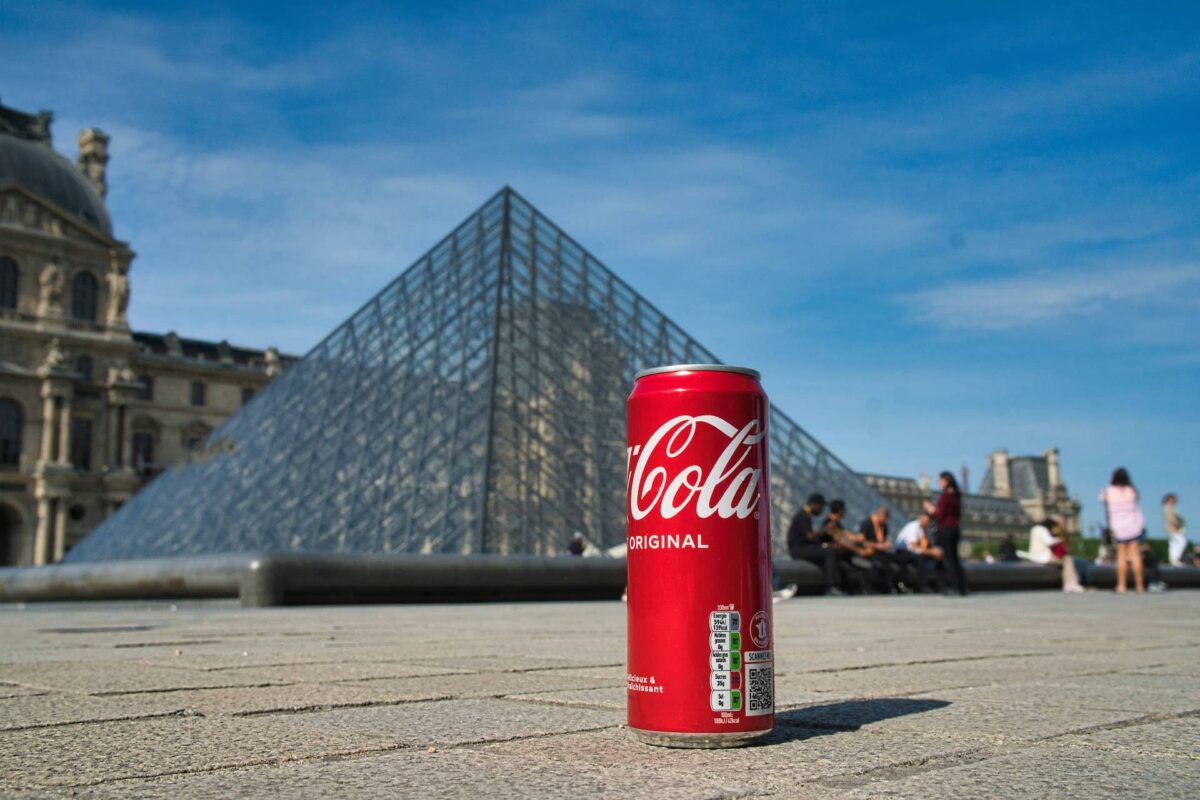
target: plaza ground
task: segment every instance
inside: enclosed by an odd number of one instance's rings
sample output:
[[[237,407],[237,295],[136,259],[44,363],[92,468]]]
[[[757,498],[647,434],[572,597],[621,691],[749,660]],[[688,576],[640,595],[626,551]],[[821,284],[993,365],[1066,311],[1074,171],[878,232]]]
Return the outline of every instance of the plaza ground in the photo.
[[[242,609],[229,602],[52,604],[0,606],[0,791],[8,796],[530,797],[879,797],[1114,796],[1195,797],[1200,789],[1200,591],[1145,596],[1043,592],[977,595],[964,599],[925,596],[797,599],[776,606],[777,729],[766,745],[717,753],[650,748],[632,741],[624,723],[625,606],[615,602]]]

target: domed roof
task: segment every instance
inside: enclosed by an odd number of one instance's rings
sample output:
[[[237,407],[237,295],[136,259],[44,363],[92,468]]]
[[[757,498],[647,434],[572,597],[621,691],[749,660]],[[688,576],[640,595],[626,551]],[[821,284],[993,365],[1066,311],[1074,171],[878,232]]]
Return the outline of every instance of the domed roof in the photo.
[[[47,144],[32,139],[22,138],[0,130],[0,185],[10,181],[48,200],[91,225],[108,236],[112,235],[111,221],[102,199],[82,172]]]

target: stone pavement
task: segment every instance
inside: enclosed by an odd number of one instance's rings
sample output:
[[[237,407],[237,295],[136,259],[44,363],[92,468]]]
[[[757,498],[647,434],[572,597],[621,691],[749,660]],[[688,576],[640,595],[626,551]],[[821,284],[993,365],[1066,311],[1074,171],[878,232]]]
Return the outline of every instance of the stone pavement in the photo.
[[[616,602],[244,609],[225,603],[0,606],[0,793],[6,796],[191,797],[528,797],[803,798],[1056,796],[1092,798],[1124,794],[1160,797],[1200,796],[1200,592],[1178,591],[1157,595],[1027,593],[945,597],[801,598],[776,606],[777,728],[767,745],[717,752],[657,749],[635,743],[624,728],[624,606]]]

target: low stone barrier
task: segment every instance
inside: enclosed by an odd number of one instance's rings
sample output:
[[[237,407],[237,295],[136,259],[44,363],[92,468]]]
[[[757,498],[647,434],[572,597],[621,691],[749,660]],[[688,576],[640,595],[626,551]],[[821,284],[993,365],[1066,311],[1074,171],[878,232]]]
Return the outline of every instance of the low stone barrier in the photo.
[[[105,562],[0,569],[0,602],[17,602],[176,598],[238,598],[246,606],[355,602],[448,602],[514,600],[607,599],[619,597],[625,586],[625,559],[479,555],[478,556],[313,554],[251,554]],[[1062,585],[1058,567],[1025,563],[967,564],[970,591],[1058,590]],[[824,583],[819,569],[806,561],[778,560],[774,568],[782,582],[796,584],[802,594],[820,594]],[[1200,588],[1200,568],[1165,568],[1160,569],[1165,583],[1172,589]],[[1092,585],[1109,590],[1116,581],[1112,566],[1092,566]]]

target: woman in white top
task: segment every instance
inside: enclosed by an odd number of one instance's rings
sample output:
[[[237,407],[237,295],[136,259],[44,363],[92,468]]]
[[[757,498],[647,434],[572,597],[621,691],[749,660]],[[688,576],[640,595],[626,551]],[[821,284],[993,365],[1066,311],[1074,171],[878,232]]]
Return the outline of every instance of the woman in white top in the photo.
[[[1065,530],[1059,520],[1049,519],[1032,526],[1030,533],[1030,543],[1028,559],[1036,563],[1058,565],[1062,567],[1062,591],[1067,592],[1083,592],[1084,588],[1081,579],[1080,568],[1084,566],[1082,560],[1070,554]]]
[[[1110,483],[1100,494],[1099,498],[1105,505],[1108,523],[1116,547],[1117,593],[1124,593],[1126,589],[1127,562],[1132,562],[1136,591],[1140,593],[1145,592],[1143,564],[1139,541],[1145,530],[1145,519],[1138,504],[1139,496],[1125,468],[1118,468],[1112,475]]]

